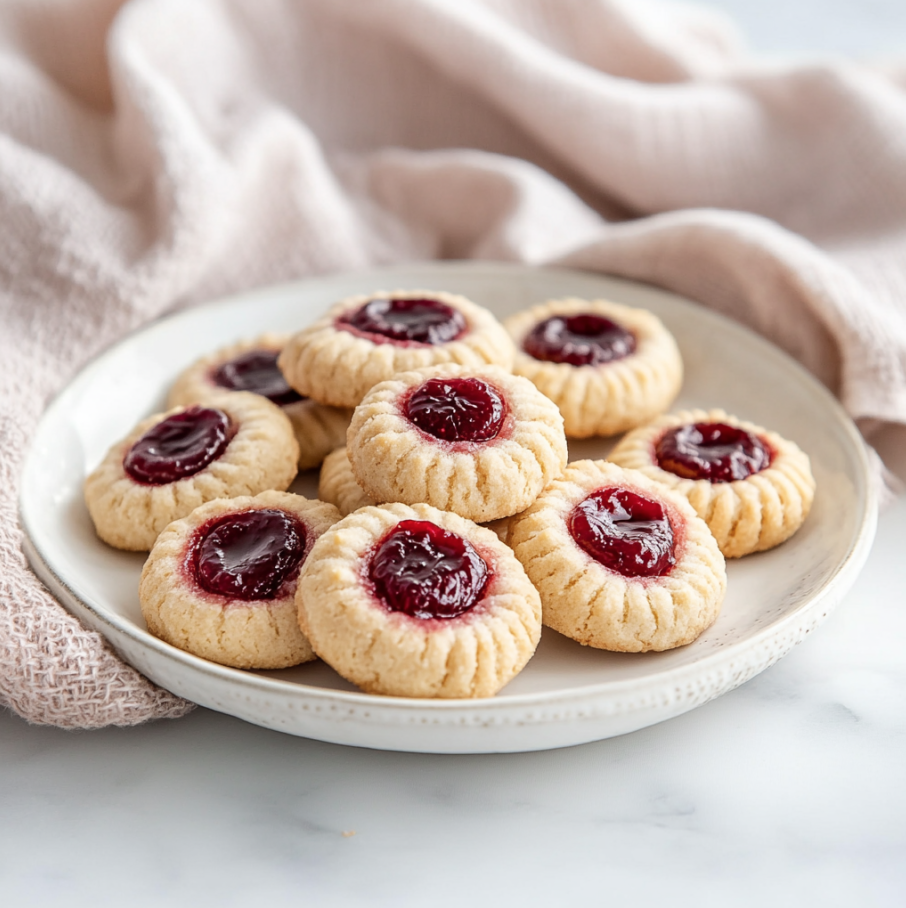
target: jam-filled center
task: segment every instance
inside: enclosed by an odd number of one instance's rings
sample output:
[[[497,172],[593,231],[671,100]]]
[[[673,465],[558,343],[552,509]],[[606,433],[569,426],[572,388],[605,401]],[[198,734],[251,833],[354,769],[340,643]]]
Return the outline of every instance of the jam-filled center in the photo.
[[[595,491],[575,507],[569,516],[568,525],[572,537],[585,552],[605,566],[627,577],[646,577],[666,575],[676,562],[676,543],[673,529],[662,505],[658,502],[623,488],[608,488]]]
[[[523,342],[523,349],[533,358],[544,361],[569,364],[576,366],[601,364],[620,359],[633,353],[636,348],[636,338],[630,331],[610,319],[594,314],[580,314],[569,316],[555,316],[542,321],[532,329]]]
[[[289,386],[277,364],[279,351],[260,349],[246,352],[220,365],[212,374],[212,380],[220,387],[233,391],[243,391],[256,393],[267,398],[280,407],[304,399]]]
[[[405,410],[406,416],[423,431],[441,440],[453,442],[484,442],[495,438],[500,432],[506,413],[506,408],[503,397],[493,386],[478,378],[436,378],[427,381],[416,389],[406,401]]]
[[[465,332],[467,325],[464,317],[459,311],[437,300],[424,298],[381,298],[372,300],[352,312],[341,317],[340,324],[394,343],[409,343],[433,345],[446,343],[455,339]]]
[[[391,530],[376,546],[369,564],[369,576],[379,597],[390,611],[400,612],[419,619],[448,619],[458,617],[475,606],[481,599],[489,578],[489,567],[469,541],[428,521],[404,520]]]
[[[299,568],[306,552],[306,532],[301,522],[292,515],[277,509],[260,509],[226,515],[199,529],[194,549],[193,565],[196,582],[207,592],[246,601],[272,599]]]
[[[678,476],[693,479],[704,479],[714,482],[727,482],[744,479],[770,465],[772,454],[768,446],[757,436],[744,429],[720,423],[697,423],[678,427],[665,433],[655,445],[655,452],[659,467]]]
[[[233,435],[229,417],[222,410],[195,405],[168,417],[151,428],[134,443],[124,459],[123,465],[126,473],[139,482],[158,485],[170,483],[197,473],[223,454]]]

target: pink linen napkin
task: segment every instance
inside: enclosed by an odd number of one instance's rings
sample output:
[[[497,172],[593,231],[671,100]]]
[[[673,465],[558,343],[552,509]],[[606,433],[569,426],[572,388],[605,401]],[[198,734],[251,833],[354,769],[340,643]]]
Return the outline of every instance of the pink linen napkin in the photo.
[[[906,65],[879,67],[842,62],[769,67],[747,58],[729,22],[708,10],[643,0],[262,0],[9,0],[0,7],[0,510],[0,699],[29,721],[68,727],[124,725],[185,713],[192,705],[149,684],[57,604],[26,567],[15,510],[24,450],[46,400],[93,354],[161,312],[246,288],[313,274],[429,258],[481,258],[576,266],[661,285],[737,318],[791,353],[837,393],[852,416],[889,445],[902,439],[906,404]]]

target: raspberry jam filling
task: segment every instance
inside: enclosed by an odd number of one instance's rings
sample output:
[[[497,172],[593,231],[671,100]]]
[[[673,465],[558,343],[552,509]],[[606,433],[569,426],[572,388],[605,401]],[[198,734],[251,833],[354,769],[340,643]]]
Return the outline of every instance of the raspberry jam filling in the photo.
[[[266,350],[252,350],[222,364],[212,374],[211,378],[217,386],[233,391],[244,391],[256,393],[268,399],[279,406],[283,406],[304,399],[288,385],[277,365],[278,351]]]
[[[358,309],[341,316],[338,322],[340,327],[347,326],[374,337],[379,342],[405,343],[432,345],[441,344],[454,340],[463,334],[467,327],[465,319],[459,311],[439,301],[431,299],[409,299],[383,298],[370,301]]]
[[[426,433],[441,440],[453,442],[484,442],[495,438],[500,432],[506,413],[504,399],[495,388],[483,380],[475,378],[429,379],[414,391],[404,404],[405,416]]]
[[[674,428],[665,433],[655,445],[655,452],[659,466],[666,471],[685,478],[704,479],[714,482],[727,482],[744,479],[770,465],[773,453],[760,438],[744,429],[720,423],[697,423]]]
[[[458,617],[475,606],[481,599],[489,578],[488,566],[469,541],[428,521],[404,520],[391,530],[374,549],[368,568],[369,576],[380,598],[389,610],[422,619],[449,619]]]
[[[608,488],[595,491],[575,507],[568,518],[568,528],[573,538],[586,553],[605,566],[627,577],[663,576],[676,564],[676,544],[673,529],[661,504],[625,489]]]
[[[135,442],[124,458],[123,466],[127,474],[138,482],[161,485],[177,481],[199,472],[223,454],[234,434],[227,414],[218,409],[195,405],[167,418],[151,428]]]
[[[306,552],[306,531],[301,522],[293,516],[277,509],[261,509],[225,515],[200,528],[197,532],[192,558],[192,567],[195,579],[200,587],[210,593],[248,601],[274,598],[299,567]]]
[[[523,343],[524,351],[537,360],[569,364],[574,366],[595,365],[621,359],[633,353],[636,348],[636,338],[631,332],[607,318],[593,314],[580,314],[571,316],[554,316],[541,322],[528,334]]]

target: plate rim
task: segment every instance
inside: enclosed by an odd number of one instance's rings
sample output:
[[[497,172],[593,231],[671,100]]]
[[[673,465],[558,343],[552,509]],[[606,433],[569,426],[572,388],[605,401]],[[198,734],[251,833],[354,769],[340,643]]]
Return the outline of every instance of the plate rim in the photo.
[[[212,663],[166,644],[126,618],[81,598],[53,568],[29,524],[24,482],[20,485],[18,514],[23,536],[23,550],[32,569],[59,600],[71,599],[94,617],[94,621],[190,671],[202,673],[220,681],[247,687],[258,693],[298,694],[365,710],[372,714],[387,706],[396,712],[425,711],[450,717],[477,710],[499,712],[537,709],[610,695],[616,697],[634,691],[640,695],[654,688],[670,688],[689,678],[727,668],[733,660],[791,632],[794,638],[786,649],[730,686],[723,687],[707,700],[727,692],[780,659],[829,614],[857,576],[870,551],[877,524],[878,491],[872,477],[867,447],[854,423],[833,394],[789,354],[742,323],[663,288],[594,271],[499,262],[447,261],[404,263],[381,268],[314,276],[234,293],[157,317],[125,334],[86,361],[50,399],[36,425],[25,454],[21,474],[24,478],[34,456],[42,427],[65,402],[67,394],[117,348],[131,339],[176,320],[229,305],[240,307],[248,301],[314,287],[351,279],[380,281],[383,275],[469,272],[473,275],[532,274],[579,276],[652,292],[691,308],[708,319],[742,333],[758,348],[757,352],[792,367],[831,408],[861,469],[856,485],[865,506],[845,556],[836,565],[834,571],[806,600],[743,640],[705,654],[691,663],[662,669],[638,677],[483,699],[428,699],[376,696],[362,692],[332,689],[255,674]],[[803,622],[803,614],[819,613]],[[72,613],[72,603],[60,602]],[[111,644],[109,636],[95,627]]]

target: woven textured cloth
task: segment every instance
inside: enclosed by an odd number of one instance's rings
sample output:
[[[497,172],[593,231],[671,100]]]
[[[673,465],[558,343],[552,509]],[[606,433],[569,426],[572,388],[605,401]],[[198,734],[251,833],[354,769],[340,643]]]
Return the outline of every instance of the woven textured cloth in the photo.
[[[72,727],[128,724],[184,713],[191,705],[149,684],[58,605],[26,567],[16,515],[17,484],[26,445],[46,401],[87,359],[128,331],[166,311],[244,288],[320,273],[430,258],[481,258],[576,266],[661,285],[730,315],[782,346],[834,390],[866,432],[897,440],[906,417],[906,66],[873,67],[842,62],[766,67],[746,55],[730,22],[708,10],[647,0],[245,0],[8,0],[0,8],[0,510],[0,699],[30,721]]]

